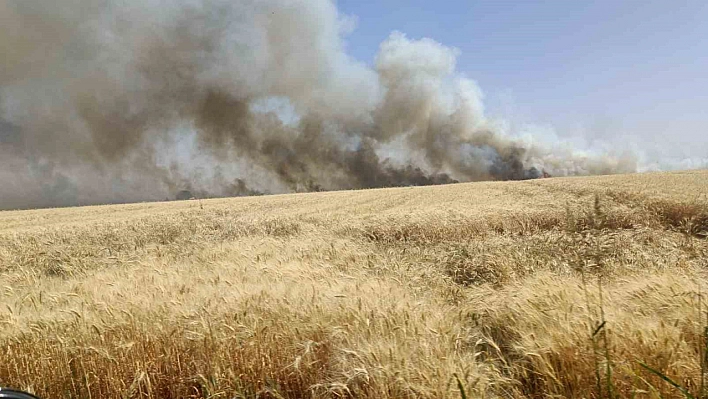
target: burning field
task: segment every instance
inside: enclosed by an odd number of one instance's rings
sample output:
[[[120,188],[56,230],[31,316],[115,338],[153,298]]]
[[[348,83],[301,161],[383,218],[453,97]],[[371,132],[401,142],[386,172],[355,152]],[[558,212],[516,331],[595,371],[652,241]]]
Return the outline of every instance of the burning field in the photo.
[[[346,55],[343,39],[351,22],[329,0],[303,1],[137,1],[105,2],[70,0],[50,4],[43,0],[0,0],[0,50],[4,56],[0,75],[0,209],[13,209],[162,200],[185,190],[198,197],[428,185],[487,180],[519,180],[540,177],[543,170],[554,176],[624,173],[638,170],[634,154],[591,154],[556,143],[539,143],[502,128],[505,123],[485,117],[482,91],[455,68],[458,51],[429,39],[412,39],[396,31],[381,44],[373,66],[363,64]]]
[[[708,323],[704,296],[708,250],[708,171],[626,174],[650,170],[638,154],[574,147],[552,135],[531,134],[485,112],[481,88],[457,69],[458,50],[427,38],[412,38],[395,31],[383,40],[371,65],[355,60],[346,53],[346,38],[354,23],[329,0],[122,0],[0,0],[0,211],[0,248],[0,384],[31,391],[47,398],[498,398],[659,398],[703,396]]]
[[[705,305],[708,211],[708,172],[700,171],[463,184],[77,208],[0,212],[0,382],[50,397],[332,398],[337,397],[403,398],[462,398],[619,397],[676,398],[685,396],[639,362],[672,379],[697,397],[701,387],[706,326]]]

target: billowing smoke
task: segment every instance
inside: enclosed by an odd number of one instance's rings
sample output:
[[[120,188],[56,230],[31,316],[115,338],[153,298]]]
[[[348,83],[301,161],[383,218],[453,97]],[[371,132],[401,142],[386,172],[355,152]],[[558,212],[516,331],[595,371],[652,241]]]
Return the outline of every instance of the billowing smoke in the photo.
[[[345,54],[342,38],[349,25],[330,0],[61,0],[0,0],[0,193],[0,209],[166,199],[185,191],[201,196],[250,195],[265,192],[287,192],[451,183],[458,181],[523,179],[540,177],[544,171],[552,175],[591,174],[636,171],[633,157],[586,157],[571,151],[560,152],[513,139],[484,116],[481,93],[475,83],[455,71],[457,51],[428,39],[412,40],[397,31],[382,43],[373,69],[357,62]]]

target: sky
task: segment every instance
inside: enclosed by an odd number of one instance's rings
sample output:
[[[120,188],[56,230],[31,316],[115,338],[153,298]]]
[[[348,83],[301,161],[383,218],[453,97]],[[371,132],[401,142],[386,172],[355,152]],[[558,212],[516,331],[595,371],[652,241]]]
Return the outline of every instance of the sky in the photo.
[[[457,70],[477,82],[485,95],[485,105],[488,115],[505,119],[515,126],[530,126],[588,146],[603,142],[603,146],[641,147],[649,158],[708,159],[708,1],[608,1],[520,1],[494,0],[474,1],[452,0],[337,0],[339,11],[356,21],[355,28],[345,38],[348,54],[363,62],[373,64],[380,43],[393,31],[399,31],[414,39],[427,37],[460,50]]]

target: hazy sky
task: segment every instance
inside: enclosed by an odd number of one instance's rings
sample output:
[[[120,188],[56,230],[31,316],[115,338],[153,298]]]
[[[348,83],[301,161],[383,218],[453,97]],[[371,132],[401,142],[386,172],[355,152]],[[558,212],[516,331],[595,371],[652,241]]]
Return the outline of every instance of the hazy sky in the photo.
[[[573,135],[626,145],[634,144],[644,148],[650,157],[652,153],[679,158],[708,158],[708,1],[608,1],[513,1],[495,0],[473,1],[451,0],[338,0],[339,12],[356,17],[357,23],[354,31],[346,37],[348,54],[366,63],[373,63],[379,44],[395,29],[413,38],[427,37],[459,49],[458,70],[478,82],[485,94],[485,104],[489,114],[506,117],[516,123],[531,123],[553,127],[560,137]]]

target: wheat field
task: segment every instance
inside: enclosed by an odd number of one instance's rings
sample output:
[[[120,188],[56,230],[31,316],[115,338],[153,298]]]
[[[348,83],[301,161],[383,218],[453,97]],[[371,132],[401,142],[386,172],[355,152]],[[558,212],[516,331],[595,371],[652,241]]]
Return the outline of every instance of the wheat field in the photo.
[[[701,396],[705,355],[708,249],[708,171],[684,172],[465,184],[74,208],[0,212],[0,385],[27,390],[46,398],[576,398],[664,398]],[[670,378],[680,389],[658,376]]]

